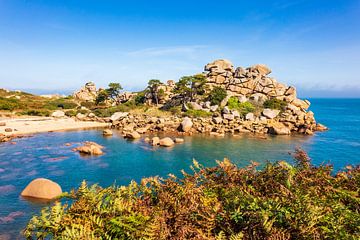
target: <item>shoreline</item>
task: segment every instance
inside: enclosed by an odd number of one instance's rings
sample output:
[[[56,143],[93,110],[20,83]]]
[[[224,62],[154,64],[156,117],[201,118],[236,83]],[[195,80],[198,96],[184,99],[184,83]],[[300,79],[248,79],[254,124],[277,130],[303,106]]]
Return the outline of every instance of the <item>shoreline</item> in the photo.
[[[25,136],[38,133],[53,132],[57,132],[73,130],[82,130],[96,128],[101,128],[108,127],[111,125],[108,123],[93,121],[78,121],[72,118],[63,118],[41,117],[25,117],[23,118],[5,118],[0,120],[0,122],[5,123],[5,126],[0,126],[0,135],[3,135],[5,137],[12,137]],[[4,129],[8,129],[7,131]],[[8,130],[11,129],[12,131]]]

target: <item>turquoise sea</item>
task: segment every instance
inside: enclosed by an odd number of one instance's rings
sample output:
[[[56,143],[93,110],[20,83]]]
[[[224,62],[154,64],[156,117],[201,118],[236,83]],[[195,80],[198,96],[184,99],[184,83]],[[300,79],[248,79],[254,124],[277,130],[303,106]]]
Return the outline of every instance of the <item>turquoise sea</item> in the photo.
[[[53,180],[60,184],[65,192],[79,186],[80,182],[85,179],[90,183],[98,183],[102,186],[107,186],[113,184],[127,184],[131,181],[154,175],[165,176],[170,173],[180,175],[180,170],[188,170],[193,158],[206,166],[216,165],[215,160],[227,157],[239,166],[246,166],[252,161],[263,163],[267,161],[284,160],[292,160],[288,152],[293,152],[296,147],[301,147],[308,152],[314,164],[329,163],[334,165],[335,170],[339,170],[350,164],[360,164],[360,99],[312,99],[311,109],[315,114],[317,121],[331,128],[326,132],[317,133],[313,136],[280,136],[263,139],[245,135],[236,137],[219,138],[199,135],[185,138],[185,143],[177,145],[171,148],[153,148],[141,140],[137,141],[130,141],[123,139],[117,132],[113,137],[104,138],[99,130],[65,132],[38,134],[32,137],[15,140],[16,146],[9,143],[0,144],[0,239],[21,239],[19,234],[33,213],[37,213],[46,204],[31,202],[23,199],[19,196],[23,188],[34,178],[43,177]],[[70,150],[83,141],[94,141],[106,147],[104,155],[99,157],[82,157]],[[73,146],[64,146],[70,142]]]

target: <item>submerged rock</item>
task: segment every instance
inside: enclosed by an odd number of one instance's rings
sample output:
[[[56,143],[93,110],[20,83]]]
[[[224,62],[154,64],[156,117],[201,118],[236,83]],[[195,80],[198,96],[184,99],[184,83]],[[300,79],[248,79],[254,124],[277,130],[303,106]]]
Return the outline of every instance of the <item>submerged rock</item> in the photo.
[[[113,132],[109,129],[104,129],[103,132],[103,136],[112,136],[113,134]]]
[[[84,145],[73,149],[75,151],[77,151],[82,154],[95,155],[102,155],[103,153],[102,149],[104,148],[104,147],[94,142],[85,142]]]
[[[62,194],[62,190],[59,184],[56,183],[48,179],[42,178],[37,178],[28,184],[25,189],[21,192],[21,196],[25,197],[29,197],[42,199],[46,199],[50,200],[55,198]]]
[[[125,136],[123,137],[130,139],[137,139],[141,138],[141,136],[138,132],[134,131],[130,132],[125,133]]]
[[[182,138],[175,138],[175,143],[183,143],[184,141],[184,139]]]

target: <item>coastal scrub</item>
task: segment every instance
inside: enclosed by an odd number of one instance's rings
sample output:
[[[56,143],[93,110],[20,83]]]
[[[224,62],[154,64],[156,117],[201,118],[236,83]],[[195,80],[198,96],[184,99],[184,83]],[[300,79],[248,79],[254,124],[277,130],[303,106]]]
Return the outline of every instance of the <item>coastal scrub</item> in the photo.
[[[246,168],[238,168],[227,159],[218,162],[217,167],[205,168],[195,161],[192,167],[192,173],[183,172],[183,177],[179,178],[171,174],[165,179],[157,177],[145,178],[140,183],[132,182],[127,186],[112,186],[105,188],[96,185],[88,186],[84,181],[78,189],[70,192],[65,198],[71,199],[71,204],[57,202],[51,207],[44,208],[39,215],[33,217],[23,232],[28,239],[36,238],[41,239],[49,238],[60,239],[331,239],[360,239],[360,200],[359,196],[360,176],[360,167],[350,167],[334,175],[330,165],[312,166],[305,152],[298,149],[294,155],[295,165],[283,161],[268,163],[260,170],[255,169],[258,164],[254,163]]]

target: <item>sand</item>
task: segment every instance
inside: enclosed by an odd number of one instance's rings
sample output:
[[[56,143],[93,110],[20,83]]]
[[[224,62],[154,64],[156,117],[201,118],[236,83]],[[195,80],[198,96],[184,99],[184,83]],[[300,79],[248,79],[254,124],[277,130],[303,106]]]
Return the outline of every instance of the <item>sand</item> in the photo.
[[[0,119],[0,123],[5,122],[7,126],[0,126],[0,134],[9,135],[27,135],[37,133],[59,131],[73,130],[82,129],[88,129],[92,128],[105,127],[109,126],[109,123],[105,123],[85,121],[78,121],[74,119],[70,118],[62,118],[58,119],[50,117],[28,117],[26,118],[4,118]],[[10,132],[5,132],[5,128],[10,128],[14,131]]]

